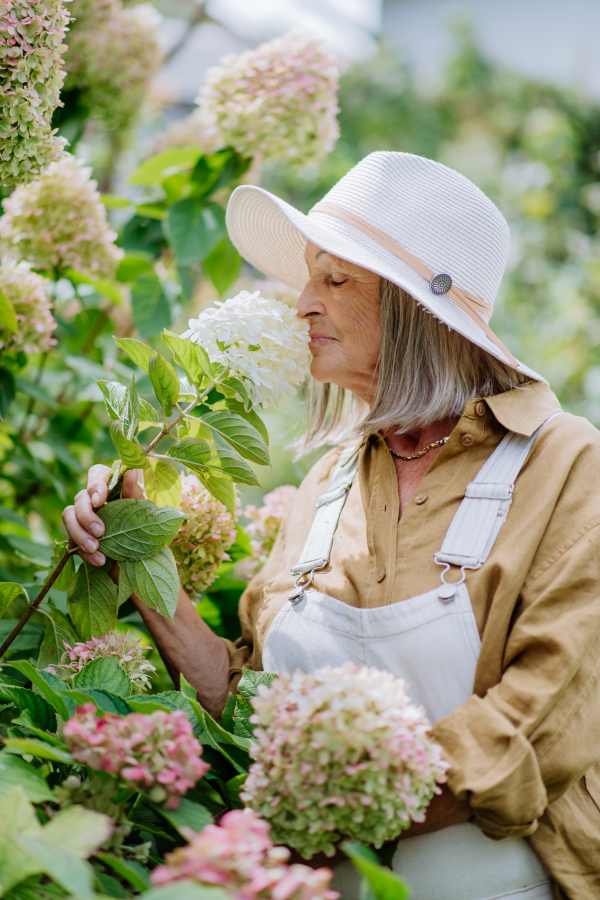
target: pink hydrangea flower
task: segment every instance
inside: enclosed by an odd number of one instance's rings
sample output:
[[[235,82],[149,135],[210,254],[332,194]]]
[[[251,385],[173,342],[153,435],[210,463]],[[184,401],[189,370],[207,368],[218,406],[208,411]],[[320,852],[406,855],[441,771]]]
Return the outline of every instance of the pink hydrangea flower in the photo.
[[[203,591],[215,581],[217,571],[223,562],[230,559],[227,551],[233,545],[236,535],[236,520],[223,504],[213,498],[200,482],[196,476],[189,474],[182,478],[183,487],[180,508],[188,517],[182,525],[175,539],[170,546],[178,566],[181,584],[188,594],[192,596]]]
[[[0,56],[2,60],[2,85],[0,89],[0,99],[3,110],[0,131],[0,184],[9,185],[27,183],[38,177],[50,163],[60,157],[67,142],[56,135],[51,126],[52,115],[59,103],[59,94],[63,83],[62,52],[67,48],[63,42],[69,19],[62,0],[47,0],[43,3],[35,3],[30,0],[5,0],[0,5]]]
[[[190,879],[201,883],[223,887],[235,900],[327,900],[337,900],[339,895],[328,888],[332,873],[328,868],[313,869],[300,864],[288,865],[289,851],[283,847],[275,847],[269,835],[270,825],[247,809],[230,811],[221,818],[220,825],[208,825],[198,834],[188,831],[189,845],[166,855],[166,864],[156,868],[151,875],[152,883],[157,886]]]
[[[202,746],[193,734],[191,725],[182,709],[169,713],[159,710],[147,714],[131,713],[122,717],[109,714],[98,716],[92,703],[78,707],[75,715],[64,726],[64,739],[73,758],[93,769],[120,776],[129,788],[146,791],[152,800],[165,803],[168,808],[178,807],[181,798],[211,767],[201,758]]]
[[[64,154],[59,161],[53,163],[42,177],[28,185],[20,185],[3,203],[5,213],[0,219],[0,242],[7,256],[26,260],[36,267],[57,277],[68,268],[96,276],[113,277],[123,251],[115,245],[116,235],[107,222],[106,211],[91,175],[91,169],[83,166],[72,154]]]
[[[21,351],[28,353],[49,351],[58,342],[52,336],[57,324],[52,315],[52,303],[46,292],[46,280],[41,276],[31,271],[31,267],[25,262],[18,263],[4,262],[0,267],[0,288],[11,303],[15,311],[17,320],[17,333],[13,334],[4,324],[0,322],[0,350]]]
[[[440,791],[435,782],[444,782],[447,764],[441,760],[441,748],[428,737],[429,724],[423,711],[410,702],[404,681],[389,673],[348,663],[338,668],[326,666],[308,674],[298,671],[290,676],[280,676],[269,689],[262,685],[253,700],[256,746],[250,751],[254,759],[241,798],[272,824],[274,839],[296,848],[306,859],[320,851],[333,855],[335,840],[344,835],[378,847],[395,838],[414,821],[422,822],[432,796]]]
[[[338,76],[335,59],[326,52],[321,42],[299,32],[291,32],[238,55],[227,55],[219,66],[208,70],[206,83],[197,101],[204,114],[203,122],[213,126],[220,136],[222,144],[232,146],[241,154],[254,157],[256,164],[269,159],[284,158],[298,166],[319,160],[331,152],[340,132],[336,117],[339,110],[337,102]]]
[[[58,674],[64,673],[67,678],[71,678],[89,662],[96,659],[111,656],[116,658],[120,667],[127,673],[132,685],[132,693],[137,694],[145,692],[150,686],[150,679],[156,671],[155,667],[144,659],[143,651],[153,649],[149,646],[142,646],[140,641],[130,636],[129,631],[125,634],[118,634],[113,631],[98,638],[92,637],[88,642],[76,642],[73,647],[63,640],[65,650],[58,665],[48,668]]]
[[[248,505],[244,510],[244,515],[251,519],[251,523],[247,526],[246,530],[251,539],[253,556],[241,561],[238,566],[239,573],[245,577],[250,578],[264,566],[273,547],[279,531],[283,517],[289,507],[297,492],[297,487],[290,485],[283,485],[263,496],[263,506]]]

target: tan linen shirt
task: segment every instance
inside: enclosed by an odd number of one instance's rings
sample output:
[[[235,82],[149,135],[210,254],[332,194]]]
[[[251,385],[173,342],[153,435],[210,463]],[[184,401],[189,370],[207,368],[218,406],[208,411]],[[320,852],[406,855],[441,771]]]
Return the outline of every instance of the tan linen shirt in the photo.
[[[600,765],[594,765],[600,757],[600,433],[585,419],[562,413],[550,421],[540,433],[515,485],[512,506],[484,567],[467,573],[466,581],[482,642],[472,698],[432,726],[432,732],[450,763],[449,786],[458,797],[470,800],[476,824],[494,840],[510,835],[524,835],[552,875],[554,896],[576,900],[600,899]],[[508,429],[527,436],[561,407],[546,383],[538,382],[488,399],[468,401],[459,423],[423,478],[400,520],[396,471],[386,443],[375,439],[361,451],[358,477],[350,490],[335,536],[329,565],[315,576],[314,588],[353,606],[364,608],[399,602],[437,587],[441,569],[433,561],[467,488]],[[235,687],[242,664],[260,670],[262,649],[268,628],[292,586],[290,569],[298,560],[314,515],[316,498],[326,490],[339,448],[324,456],[307,475],[282,524],[276,543],[264,569],[251,581],[240,602],[242,637],[235,645],[227,643],[231,661],[231,686]]]

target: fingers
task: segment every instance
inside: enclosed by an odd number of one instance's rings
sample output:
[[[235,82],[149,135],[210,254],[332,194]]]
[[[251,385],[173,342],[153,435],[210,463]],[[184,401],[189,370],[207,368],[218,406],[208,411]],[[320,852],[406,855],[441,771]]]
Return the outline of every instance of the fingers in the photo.
[[[95,508],[98,508],[106,502],[108,492],[107,487],[111,471],[109,467],[98,464],[91,467],[88,473],[88,479],[87,492],[91,501],[91,505]]]
[[[144,471],[141,469],[136,469],[134,470],[128,470],[125,474],[123,478],[122,494],[123,498],[128,498],[143,499],[144,495],[143,489],[144,477]]]
[[[79,520],[80,515],[89,521],[89,526],[96,525],[96,519],[104,530],[103,523],[95,515],[91,507],[91,501],[86,491],[82,491],[76,496],[74,505],[66,508],[62,515],[64,524],[70,539],[79,547],[80,556],[87,562],[95,566],[103,566],[106,557],[98,550],[98,540]],[[88,508],[86,511],[85,504],[86,499]]]

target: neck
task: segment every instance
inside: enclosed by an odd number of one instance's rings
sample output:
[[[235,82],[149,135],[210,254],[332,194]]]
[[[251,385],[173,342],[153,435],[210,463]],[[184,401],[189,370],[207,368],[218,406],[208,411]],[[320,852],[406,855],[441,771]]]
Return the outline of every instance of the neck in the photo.
[[[459,415],[438,420],[417,431],[400,434],[391,429],[383,436],[391,450],[404,456],[411,456],[430,444],[449,436],[459,420]]]

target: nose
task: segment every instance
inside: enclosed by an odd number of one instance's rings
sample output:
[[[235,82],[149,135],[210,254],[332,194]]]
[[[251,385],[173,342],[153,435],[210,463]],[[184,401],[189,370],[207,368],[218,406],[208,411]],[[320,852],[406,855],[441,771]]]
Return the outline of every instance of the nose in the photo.
[[[301,318],[306,318],[315,315],[326,315],[326,310],[325,306],[319,298],[317,287],[315,279],[309,279],[295,305],[297,315]]]

